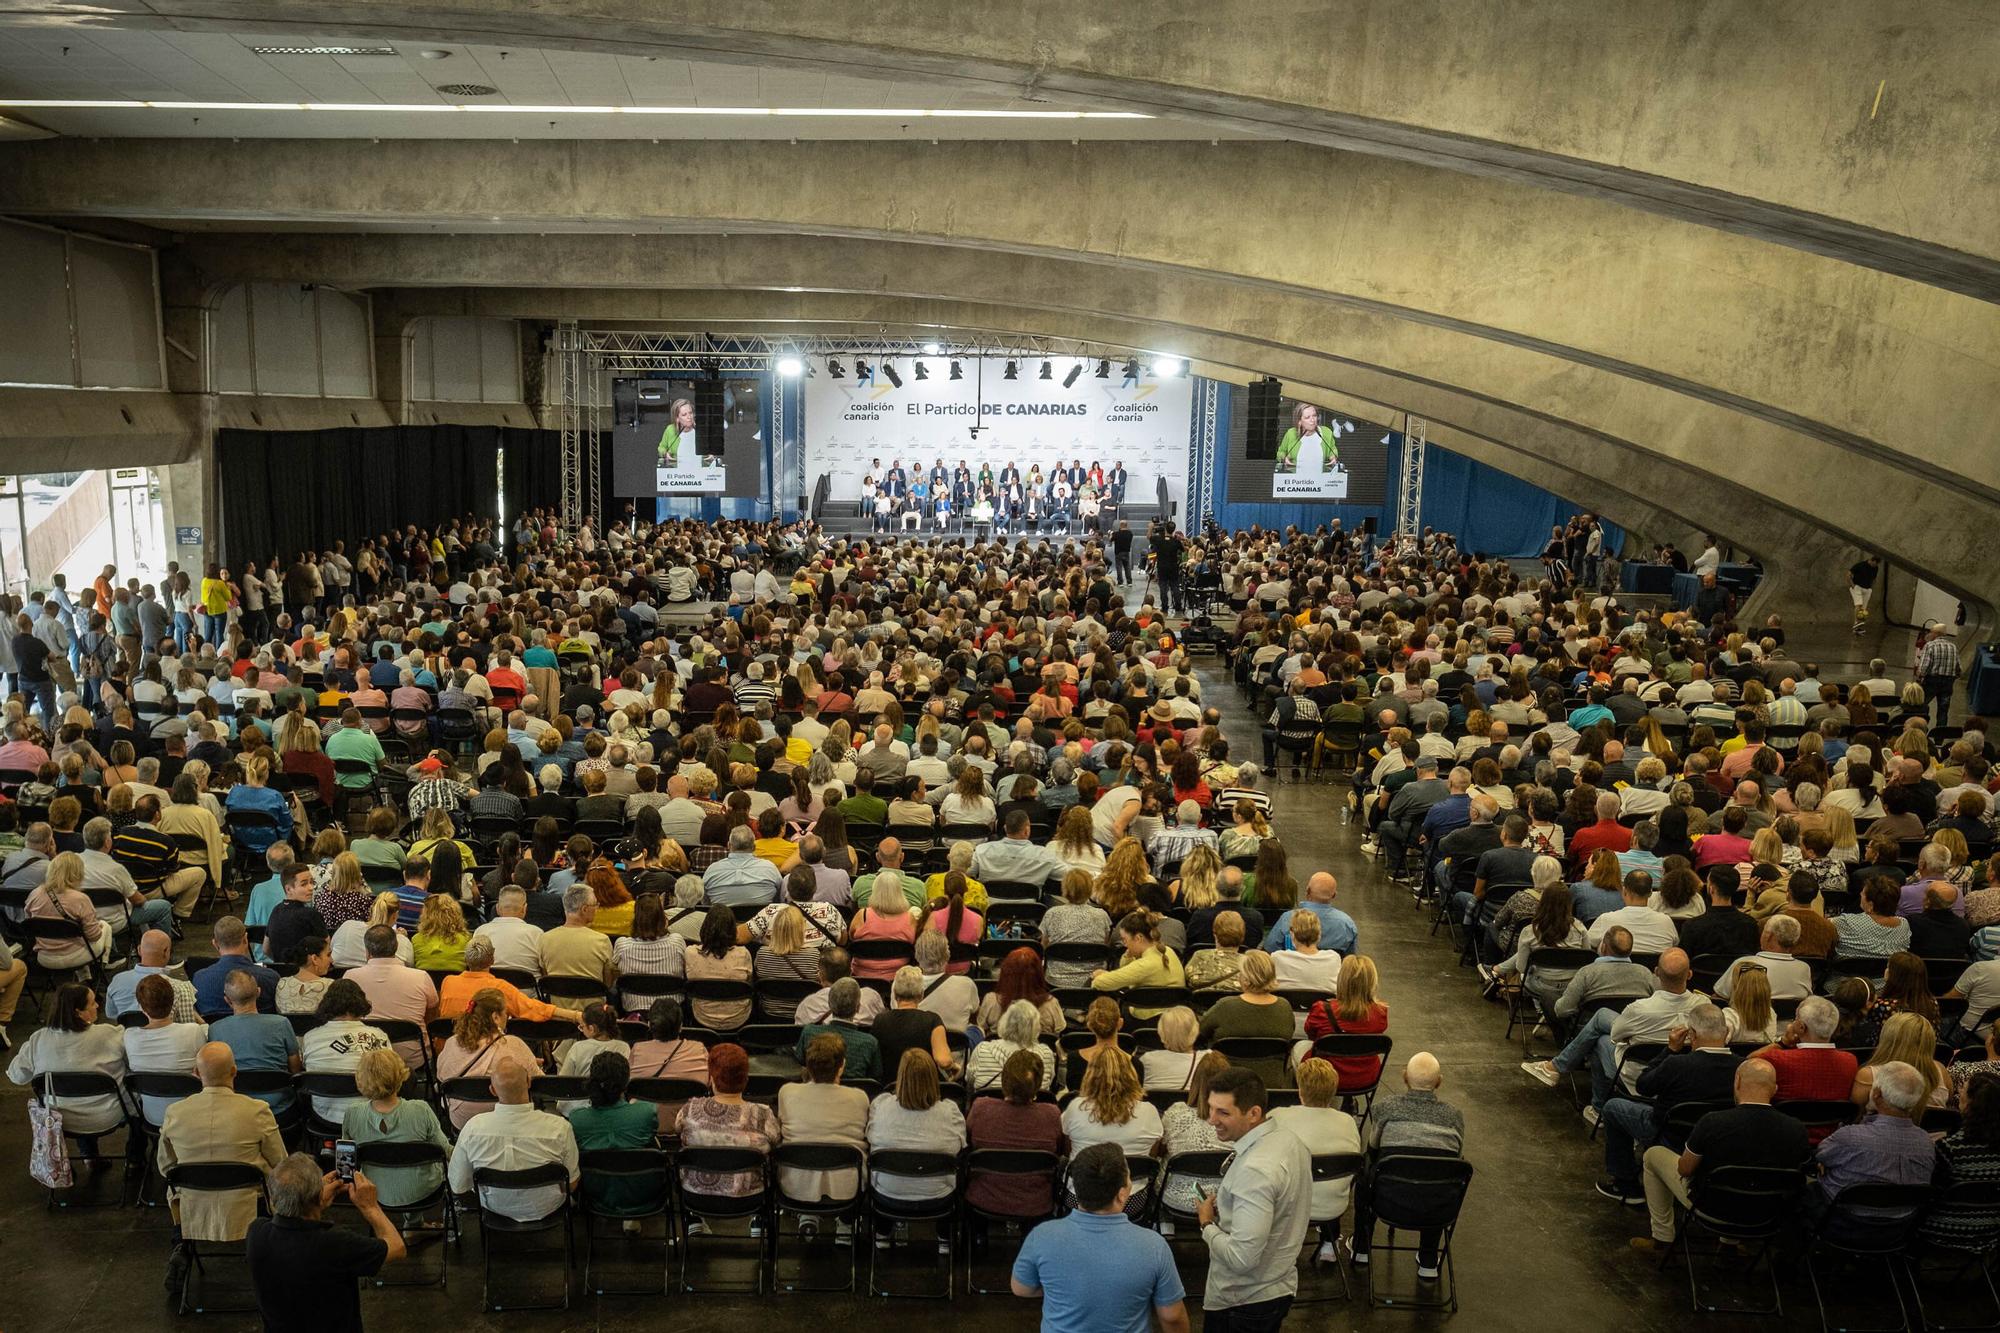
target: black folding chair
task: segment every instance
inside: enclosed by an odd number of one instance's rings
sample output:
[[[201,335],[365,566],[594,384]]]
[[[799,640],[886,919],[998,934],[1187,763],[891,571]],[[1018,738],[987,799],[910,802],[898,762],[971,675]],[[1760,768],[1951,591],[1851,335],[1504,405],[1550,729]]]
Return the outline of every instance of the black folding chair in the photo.
[[[422,1274],[422,1267],[412,1264],[386,1267],[373,1278],[375,1287],[435,1285],[441,1289],[446,1288],[449,1266],[444,1244],[456,1245],[461,1238],[456,1199],[449,1187],[447,1175],[448,1151],[431,1142],[372,1141],[357,1144],[356,1164],[365,1174],[372,1169],[435,1169],[438,1184],[421,1198],[391,1207],[384,1204],[385,1211],[400,1220],[427,1216],[433,1208],[439,1210],[443,1228],[437,1233],[440,1243],[436,1277],[398,1280],[391,1272],[405,1270]]]
[[[1897,1274],[1934,1192],[1928,1184],[1905,1186],[1877,1183],[1849,1187],[1832,1199],[1814,1223],[1804,1262],[1825,1330],[1833,1329],[1818,1261],[1829,1256],[1846,1272],[1887,1272],[1898,1315],[1894,1323],[1867,1325],[1845,1322],[1852,1316],[1843,1309],[1842,1333],[1901,1333],[1909,1327],[1909,1313]],[[1836,1293],[1846,1305],[1856,1298],[1851,1283]]]
[[[1472,1165],[1458,1157],[1397,1151],[1377,1156],[1362,1187],[1369,1190],[1373,1225],[1388,1228],[1388,1241],[1370,1245],[1369,1306],[1437,1310],[1455,1314],[1458,1304],[1451,1245],[1462,1204],[1474,1174]],[[1443,1284],[1437,1295],[1426,1295],[1421,1288],[1405,1293],[1389,1293],[1376,1289],[1382,1270],[1381,1253],[1418,1252],[1422,1243],[1399,1245],[1395,1240],[1398,1229],[1416,1231],[1434,1230],[1440,1233],[1438,1250]]]
[[[1965,1181],[1945,1187],[1935,1198],[1914,1241],[1906,1251],[1905,1262],[1919,1327],[1937,1333],[1961,1333],[2000,1326],[2000,1288],[1996,1288],[1992,1271],[1995,1258],[2000,1255],[2000,1181]],[[1970,1322],[1953,1324],[1934,1317],[1924,1304],[1927,1289],[1934,1297],[1947,1289],[1959,1288],[1973,1272],[1977,1272],[1985,1303],[1992,1313]],[[1926,1259],[1950,1260],[1949,1275],[1938,1282],[1926,1281],[1924,1269]]]
[[[1692,1303],[1696,1313],[1782,1314],[1782,1299],[1774,1264],[1766,1264],[1772,1292],[1770,1304],[1730,1304],[1704,1299],[1693,1242],[1697,1232],[1705,1232],[1717,1241],[1752,1251],[1740,1269],[1745,1275],[1770,1256],[1772,1245],[1792,1222],[1802,1176],[1797,1168],[1721,1166],[1700,1174],[1690,1185],[1690,1206],[1681,1210],[1675,1243],[1683,1250],[1688,1268]]]
[[[975,1223],[985,1224],[988,1249],[997,1224],[1018,1223],[1024,1234],[1034,1224],[1053,1216],[1062,1203],[1065,1160],[1059,1153],[1047,1151],[999,1149],[973,1149],[965,1158],[965,1188],[961,1208],[965,1229],[967,1291],[976,1294],[1004,1294],[1010,1287],[982,1287],[977,1278],[978,1247],[973,1234]],[[982,1207],[971,1199],[973,1185],[980,1180],[1007,1179],[1038,1179],[1046,1182],[1050,1205],[1047,1211],[1030,1215],[998,1211]]]
[[[706,1232],[713,1239],[730,1239],[717,1236],[712,1229],[715,1222],[744,1220],[768,1228],[770,1224],[770,1194],[766,1154],[754,1148],[681,1147],[674,1161],[681,1175],[676,1191],[676,1214],[679,1224],[680,1291],[687,1294],[712,1293],[728,1289],[694,1286],[690,1280],[690,1265],[695,1237]],[[690,1190],[685,1183],[689,1172],[730,1175],[756,1173],[758,1189],[749,1195],[713,1195]],[[751,1294],[763,1294],[766,1265],[764,1244],[758,1242]],[[631,1091],[639,1096],[636,1081]]]
[[[474,1169],[474,1196],[479,1204],[483,1271],[482,1308],[495,1312],[507,1309],[568,1309],[570,1302],[570,1280],[574,1259],[574,1235],[569,1194],[570,1177],[567,1168],[558,1161],[520,1170]],[[562,1235],[562,1297],[556,1302],[503,1304],[495,1299],[494,1265],[498,1249],[495,1242],[504,1237],[525,1237],[559,1231]],[[553,1209],[537,1218],[522,1220],[504,1216],[486,1207],[486,1190],[525,1190],[548,1186],[556,1186],[563,1196]],[[518,1257],[532,1253],[524,1245],[513,1252]]]
[[[157,1207],[165,1203],[164,1197],[157,1199],[150,1196],[150,1187],[157,1176],[157,1151],[160,1129],[145,1116],[144,1099],[150,1097],[165,1100],[170,1104],[160,1108],[162,1121],[171,1103],[196,1095],[202,1090],[200,1080],[192,1074],[131,1071],[122,1080],[129,1111],[128,1126],[140,1139],[139,1181],[135,1201],[142,1207]]]
[[[958,1157],[954,1154],[908,1151],[884,1151],[871,1154],[869,1179],[865,1193],[867,1210],[874,1228],[893,1228],[899,1223],[929,1222],[934,1224],[944,1259],[945,1284],[942,1292],[892,1292],[878,1285],[883,1257],[877,1252],[871,1257],[867,1294],[916,1296],[949,1300],[955,1295],[956,1258],[952,1248],[958,1213]],[[879,1186],[883,1178],[910,1181],[951,1181],[952,1187],[943,1197],[917,1200],[897,1199],[884,1194]]]
[[[774,1290],[789,1292],[842,1291],[852,1295],[859,1283],[859,1252],[863,1239],[859,1222],[865,1207],[862,1181],[866,1168],[866,1155],[853,1145],[818,1143],[782,1143],[773,1154],[772,1204],[773,1216],[769,1235],[769,1256]],[[806,1283],[804,1261],[794,1275],[787,1276],[779,1264],[779,1245],[785,1238],[783,1230],[787,1214],[799,1220],[795,1236],[802,1244],[811,1238],[807,1230],[808,1222],[829,1241],[835,1240],[840,1223],[850,1227],[848,1275],[845,1284],[821,1286]],[[784,1186],[785,1171],[821,1172],[854,1171],[855,1192],[843,1201],[791,1194]]]
[[[1350,1202],[1353,1187],[1366,1167],[1367,1159],[1361,1152],[1348,1153],[1315,1153],[1312,1157],[1312,1174],[1315,1185],[1350,1182]],[[1321,1217],[1316,1211],[1311,1220],[1315,1226],[1315,1233],[1309,1233],[1307,1255],[1313,1254],[1312,1245],[1318,1225],[1339,1224],[1341,1213]],[[1335,1262],[1332,1266],[1340,1280],[1343,1300],[1352,1300],[1352,1291],[1345,1265]],[[1328,1303],[1332,1297],[1309,1297],[1302,1295],[1295,1299],[1298,1304]],[[1302,1280],[1301,1292],[1306,1288]]]
[[[1314,1041],[1312,1056],[1331,1061],[1345,1059],[1374,1058],[1377,1062],[1373,1079],[1365,1081],[1342,1078],[1338,1093],[1346,1106],[1358,1099],[1362,1106],[1353,1114],[1364,1123],[1386,1069],[1388,1058],[1393,1048],[1393,1041],[1388,1035],[1333,1033]]]
[[[257,1309],[248,1274],[247,1257],[242,1239],[230,1242],[201,1240],[178,1236],[176,1246],[187,1262],[174,1295],[176,1313],[249,1313]],[[265,1212],[264,1172],[256,1165],[239,1162],[215,1163],[179,1163],[165,1173],[166,1184],[175,1192],[254,1193],[259,1214]],[[244,1260],[244,1303],[223,1305],[209,1303],[206,1290],[210,1275],[205,1261],[224,1259]]]
[[[585,1219],[584,1289],[598,1295],[664,1295],[667,1291],[669,1263],[674,1245],[671,1178],[668,1156],[658,1148],[594,1149],[580,1155],[582,1186],[579,1196]],[[663,1219],[664,1233],[657,1279],[642,1286],[607,1286],[598,1268],[598,1244],[632,1234],[626,1224],[656,1218]],[[616,1223],[616,1235],[601,1235],[596,1224],[600,1220]]]
[[[45,1205],[49,1210],[123,1205],[123,1187],[111,1198],[76,1198],[81,1183],[76,1167],[81,1164],[94,1168],[117,1160],[97,1152],[97,1140],[121,1133],[126,1134],[126,1168],[128,1175],[134,1167],[132,1148],[139,1146],[130,1139],[134,1132],[132,1111],[118,1080],[107,1074],[86,1071],[50,1072],[39,1075],[33,1081],[33,1097],[38,1104],[61,1111],[61,1102],[108,1097],[118,1104],[122,1117],[117,1125],[107,1130],[86,1132],[75,1129],[70,1115],[63,1116],[63,1136],[66,1142],[89,1140],[92,1150],[85,1156],[69,1155],[73,1178],[79,1181],[68,1190],[46,1189]]]

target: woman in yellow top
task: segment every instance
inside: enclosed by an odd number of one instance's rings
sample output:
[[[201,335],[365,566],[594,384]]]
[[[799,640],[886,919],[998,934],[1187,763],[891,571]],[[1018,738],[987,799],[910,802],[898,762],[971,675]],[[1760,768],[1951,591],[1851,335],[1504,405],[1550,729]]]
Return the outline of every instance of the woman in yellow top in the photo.
[[[447,894],[432,894],[426,899],[412,943],[414,967],[423,970],[445,972],[463,972],[465,967],[465,952],[470,936],[462,911],[454,898]]]
[[[478,863],[468,844],[457,838],[450,814],[439,806],[425,811],[422,820],[419,839],[411,845],[409,855],[431,861],[435,859],[435,849],[440,843],[449,842],[456,844],[462,866],[472,866]],[[450,886],[454,892],[457,886]]]
[[[1102,991],[1115,991],[1138,987],[1185,987],[1186,979],[1180,958],[1161,943],[1157,919],[1144,911],[1132,911],[1122,918],[1116,926],[1126,951],[1118,967],[1093,973],[1091,988]],[[1155,1018],[1164,1008],[1156,1007],[1149,1009],[1132,1009],[1135,1018]]]
[[[610,937],[620,937],[631,934],[635,901],[619,874],[609,861],[600,858],[592,864],[584,877],[584,882],[592,889],[597,910],[591,924],[592,928]]]
[[[230,582],[228,570],[210,565],[200,587],[200,600],[204,615],[203,637],[207,642],[219,646],[222,642],[229,610],[236,602],[236,590]]]

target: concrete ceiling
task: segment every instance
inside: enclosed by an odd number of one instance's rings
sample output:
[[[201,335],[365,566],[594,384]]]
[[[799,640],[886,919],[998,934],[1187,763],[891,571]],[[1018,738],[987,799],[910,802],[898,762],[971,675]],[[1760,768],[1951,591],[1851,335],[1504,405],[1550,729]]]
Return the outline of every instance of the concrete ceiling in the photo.
[[[2000,596],[1982,541],[2000,511],[2000,117],[2000,28],[1981,4],[1781,0],[1755,6],[1555,0],[1531,8],[1426,0],[986,6],[623,0],[330,0],[0,0],[0,111],[73,136],[0,147],[0,213],[164,228],[170,301],[199,305],[218,283],[264,277],[393,291],[393,310],[437,305],[533,318],[792,320],[815,328],[854,319],[1052,334],[1175,352],[1233,371],[1270,373],[1436,419],[1479,456],[1633,521],[1711,526],[1811,582],[1800,553],[1835,561],[1858,540],[1988,609]],[[533,114],[253,109],[9,110],[9,98],[442,105],[445,82],[492,84],[495,103],[569,108]],[[1152,119],[1071,121],[599,114],[576,107],[1126,111]],[[373,56],[265,56],[253,45],[387,45]]]

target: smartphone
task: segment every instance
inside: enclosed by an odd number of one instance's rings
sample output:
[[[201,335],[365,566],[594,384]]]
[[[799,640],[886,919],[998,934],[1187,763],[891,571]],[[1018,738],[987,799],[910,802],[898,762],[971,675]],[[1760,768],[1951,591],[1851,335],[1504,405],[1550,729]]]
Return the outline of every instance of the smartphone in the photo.
[[[350,1183],[355,1179],[356,1167],[357,1145],[353,1140],[336,1140],[334,1151],[334,1173],[339,1180]]]

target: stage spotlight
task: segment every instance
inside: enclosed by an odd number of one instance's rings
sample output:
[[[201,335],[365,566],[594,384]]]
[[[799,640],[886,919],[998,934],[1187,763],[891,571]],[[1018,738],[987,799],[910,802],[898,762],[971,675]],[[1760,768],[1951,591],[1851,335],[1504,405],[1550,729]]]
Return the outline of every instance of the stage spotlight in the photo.
[[[923,349],[926,354],[931,356],[935,356],[939,355],[941,349],[939,344],[933,342],[929,342],[923,345]]]
[[[914,364],[915,379],[919,382],[927,381],[929,377],[929,372],[923,363],[920,361]]]
[[[1130,358],[1123,364],[1123,377],[1128,383],[1135,382],[1139,376],[1139,361],[1135,358]]]
[[[949,379],[954,382],[962,380],[963,376],[961,363],[956,360],[952,360],[949,366]]]
[[[845,378],[845,372],[841,362],[834,358],[827,358],[827,368],[830,378],[837,380]]]
[[[1003,372],[1003,379],[1010,381],[1018,380],[1018,365],[1017,361],[1010,359],[1005,364]]]
[[[1170,377],[1178,375],[1185,369],[1185,363],[1178,358],[1170,356],[1156,357],[1152,364],[1152,369],[1155,375],[1161,377]]]
[[[1095,377],[1102,379],[1108,379],[1110,372],[1110,363],[1108,359],[1100,359],[1095,370]]]
[[[903,387],[903,382],[892,362],[884,361],[881,365],[881,371],[894,387],[899,388]]]
[[[1062,383],[1065,389],[1071,388],[1080,376],[1083,369],[1083,363],[1079,362],[1073,366],[1065,377]]]
[[[789,378],[795,378],[801,376],[805,370],[805,364],[802,359],[794,355],[787,355],[779,357],[775,367],[779,375]]]
[[[858,384],[874,384],[874,372],[868,363],[857,358],[854,363],[854,378]]]
[[[1048,381],[1053,378],[1052,369],[1052,364],[1045,360],[1040,367],[1039,375],[1039,379],[1043,381]]]

